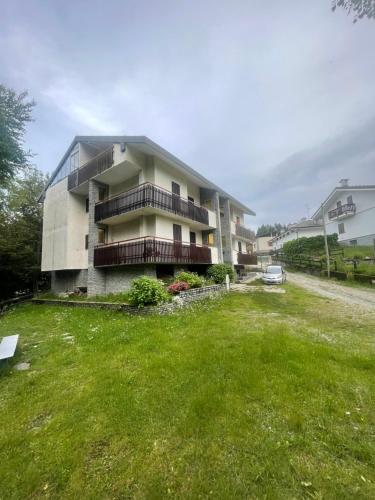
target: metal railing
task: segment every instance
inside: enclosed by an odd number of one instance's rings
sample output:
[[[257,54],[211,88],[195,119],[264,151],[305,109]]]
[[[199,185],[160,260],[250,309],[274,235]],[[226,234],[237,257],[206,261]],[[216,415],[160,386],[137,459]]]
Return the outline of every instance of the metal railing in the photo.
[[[151,183],[144,183],[105,201],[97,203],[95,207],[95,222],[142,208],[151,207],[167,211],[193,220],[208,225],[209,217],[207,209],[196,205],[192,202],[184,199],[168,191],[158,187]]]
[[[336,208],[328,212],[328,217],[329,219],[333,219],[338,217],[342,215],[350,214],[354,214],[356,211],[356,206],[353,202],[352,204],[346,204]]]
[[[112,266],[151,263],[176,264],[211,264],[211,252],[210,248],[203,246],[147,236],[145,237],[128,240],[97,246],[94,250],[94,267],[107,266]]]
[[[239,224],[235,224],[235,233],[236,235],[245,239],[249,239],[249,240],[253,239],[253,234],[250,229],[246,228],[246,227]]]
[[[113,146],[112,146],[90,160],[85,164],[73,172],[68,176],[68,191],[76,187],[99,174],[108,169],[112,166],[114,162],[113,153]]]

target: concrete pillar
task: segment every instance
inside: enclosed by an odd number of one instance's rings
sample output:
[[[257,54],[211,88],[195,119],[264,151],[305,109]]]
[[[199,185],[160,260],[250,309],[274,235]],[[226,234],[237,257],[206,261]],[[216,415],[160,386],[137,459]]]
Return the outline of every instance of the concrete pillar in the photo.
[[[223,254],[224,262],[229,263],[233,265],[232,241],[231,224],[230,201],[225,198],[226,199],[222,199],[222,207],[224,215],[221,219],[221,228],[222,236],[225,240],[225,245],[223,245]]]
[[[216,215],[216,226],[217,226],[214,234],[214,238],[216,245],[218,249],[218,257],[219,263],[223,263],[224,261],[223,255],[222,236],[221,222],[220,211],[220,202],[219,193],[216,191],[213,196],[213,208]]]
[[[106,270],[94,267],[94,249],[98,242],[98,226],[95,221],[95,205],[98,200],[99,202],[99,190],[102,185],[94,180],[89,180],[89,223],[88,246],[88,267],[87,290],[88,296],[101,295],[106,293],[106,288],[105,271]]]

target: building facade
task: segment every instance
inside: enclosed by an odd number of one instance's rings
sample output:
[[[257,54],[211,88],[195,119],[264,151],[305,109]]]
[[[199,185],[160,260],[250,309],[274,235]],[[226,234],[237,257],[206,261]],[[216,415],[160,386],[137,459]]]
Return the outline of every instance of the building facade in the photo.
[[[63,292],[79,287],[87,289],[89,295],[104,294],[126,290],[134,276],[147,275],[162,278],[182,269],[204,272],[210,264],[227,262],[240,269],[252,260],[248,246],[253,234],[244,224],[244,214],[255,215],[253,211],[146,137],[138,136],[95,137],[79,136],[74,139],[54,173],[40,199],[44,203],[42,258],[42,271],[51,272],[51,287],[54,292]]]
[[[323,224],[320,222],[313,219],[305,219],[295,224],[291,224],[286,231],[282,232],[281,234],[277,235],[272,238],[272,249],[275,251],[281,250],[283,246],[286,242],[292,241],[304,237],[312,237],[316,236],[323,235]]]
[[[342,179],[339,186],[334,188],[328,197],[314,215],[314,219],[321,220],[324,218],[327,234],[337,233],[339,243],[346,245],[375,245],[375,185],[350,186],[347,179]]]

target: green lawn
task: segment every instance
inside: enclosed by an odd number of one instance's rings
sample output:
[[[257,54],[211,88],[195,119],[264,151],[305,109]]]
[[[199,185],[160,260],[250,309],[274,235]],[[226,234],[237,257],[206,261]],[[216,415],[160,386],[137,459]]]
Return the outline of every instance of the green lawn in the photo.
[[[14,371],[12,364],[0,370],[0,499],[52,498],[87,499],[162,498],[315,498],[375,498],[375,447],[374,424],[375,364],[374,349],[375,317],[357,313],[335,303],[308,294],[287,283],[285,295],[260,292],[227,295],[218,303],[210,302],[171,316],[130,317],[118,312],[53,306],[21,305],[0,318],[0,335],[20,333],[20,347],[15,362],[30,361],[29,371]]]

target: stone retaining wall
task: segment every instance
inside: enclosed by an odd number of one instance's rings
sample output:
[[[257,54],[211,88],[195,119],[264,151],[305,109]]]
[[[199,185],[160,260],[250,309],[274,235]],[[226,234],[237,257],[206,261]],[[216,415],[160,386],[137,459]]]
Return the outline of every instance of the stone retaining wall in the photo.
[[[127,304],[103,302],[62,300],[58,299],[32,299],[32,302],[36,304],[53,305],[62,305],[72,307],[97,308],[120,311],[134,315],[161,314],[168,314],[193,302],[208,297],[213,298],[217,297],[219,293],[226,291],[225,285],[212,285],[210,286],[184,291],[174,298],[172,302],[159,305],[160,306],[147,306],[143,308],[138,308]]]

